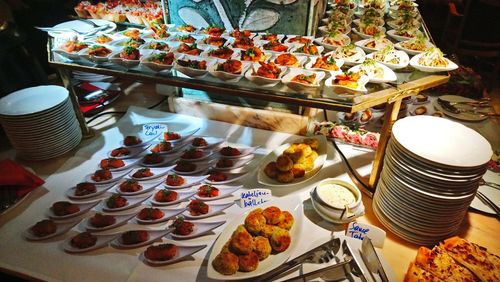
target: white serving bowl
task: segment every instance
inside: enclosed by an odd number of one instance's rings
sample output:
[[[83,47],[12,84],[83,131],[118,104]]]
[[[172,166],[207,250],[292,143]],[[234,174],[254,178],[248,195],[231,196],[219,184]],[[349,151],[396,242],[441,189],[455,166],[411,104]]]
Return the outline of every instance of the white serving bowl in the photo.
[[[311,200],[313,207],[322,218],[330,222],[339,223],[347,223],[352,221],[364,214],[365,209],[362,200],[362,196],[360,190],[354,186],[346,182],[332,178],[321,181],[311,192]],[[326,203],[329,201],[322,198],[322,193],[318,193],[318,189],[327,189],[326,187],[333,184],[334,185],[339,185],[351,191],[356,200],[352,203],[345,206],[337,205],[333,203]]]

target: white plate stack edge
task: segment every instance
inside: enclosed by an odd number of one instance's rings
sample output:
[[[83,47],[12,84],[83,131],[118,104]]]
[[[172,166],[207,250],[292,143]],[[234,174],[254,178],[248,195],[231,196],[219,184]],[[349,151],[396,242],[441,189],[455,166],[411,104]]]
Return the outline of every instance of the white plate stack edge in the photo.
[[[463,220],[469,206],[475,196],[481,178],[486,171],[486,166],[492,154],[491,146],[486,139],[473,130],[459,123],[438,117],[428,116],[405,117],[393,125],[392,135],[387,148],[381,175],[374,197],[373,208],[375,214],[382,224],[398,236],[412,243],[423,245],[432,245],[455,234]]]
[[[43,160],[52,158],[63,154],[69,151],[78,145],[82,138],[82,133],[77,119],[67,90],[61,86],[49,85],[26,88],[12,93],[0,99],[0,121],[10,142],[16,150],[19,157],[28,160]]]

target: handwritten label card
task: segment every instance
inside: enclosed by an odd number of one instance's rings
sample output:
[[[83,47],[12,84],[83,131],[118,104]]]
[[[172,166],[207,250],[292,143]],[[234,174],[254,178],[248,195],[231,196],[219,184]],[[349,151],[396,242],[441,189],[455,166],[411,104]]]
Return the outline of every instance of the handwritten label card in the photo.
[[[385,231],[375,226],[361,223],[354,221],[348,225],[346,232],[346,236],[362,240],[366,237],[370,238],[374,246],[379,248],[383,247],[386,235]]]
[[[266,202],[271,200],[272,195],[271,190],[267,189],[252,189],[242,192],[241,191],[240,201],[240,205],[242,208],[258,206]]]
[[[163,124],[144,124],[143,127],[143,132],[144,136],[151,137],[156,136],[167,130],[167,125]]]

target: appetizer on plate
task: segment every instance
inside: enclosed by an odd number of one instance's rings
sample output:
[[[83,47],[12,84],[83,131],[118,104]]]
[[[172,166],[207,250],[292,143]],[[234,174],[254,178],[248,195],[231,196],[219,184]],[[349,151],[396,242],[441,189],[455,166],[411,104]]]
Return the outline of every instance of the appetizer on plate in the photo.
[[[99,234],[93,234],[89,232],[82,232],[67,240],[63,244],[64,250],[70,253],[80,253],[89,251],[101,248],[106,247],[111,240],[115,239],[116,235],[114,234],[105,235]]]
[[[289,48],[289,46],[281,43],[278,41],[270,41],[262,45],[262,48],[265,50],[275,52],[287,52]]]
[[[405,51],[411,55],[416,55],[423,52],[429,48],[434,46],[425,38],[424,34],[419,33],[415,38],[405,41],[399,42],[395,44],[395,47],[404,51]]]
[[[258,62],[264,61],[269,57],[265,55],[260,48],[256,47],[250,47],[246,50],[241,52],[241,61],[245,61]]]
[[[172,208],[168,209],[164,208],[146,207],[139,212],[136,217],[138,223],[143,224],[149,224],[163,222],[168,220],[178,215],[187,209],[185,208]]]
[[[132,170],[132,171],[129,175],[132,179],[141,180],[147,180],[155,178],[160,177],[168,173],[173,167],[174,166],[170,166],[166,167],[156,167],[140,168]]]
[[[178,27],[177,26],[177,31],[181,32],[185,32],[192,33],[196,31],[196,28],[192,25],[188,24],[184,24],[182,25]]]
[[[311,57],[311,61],[306,66],[306,68],[311,69],[325,70],[332,71],[338,71],[342,65],[343,61],[340,59],[338,59],[338,63],[331,54],[327,55],[318,57]]]
[[[431,47],[424,52],[413,57],[410,62],[410,65],[417,69],[421,71],[427,72],[431,72],[448,71],[458,68],[458,67],[455,63],[444,57],[444,55],[439,48],[435,47]]]
[[[248,37],[240,37],[235,39],[232,45],[235,48],[237,48],[245,50],[254,46],[254,43],[252,39]]]
[[[227,59],[231,58],[234,53],[234,50],[226,46],[225,46],[218,47],[220,48],[210,50],[207,54],[208,56],[223,59]]]
[[[186,58],[181,58],[177,60],[175,68],[179,71],[188,76],[192,77],[196,77],[205,75],[207,72],[207,67],[210,61],[201,59],[197,59],[197,57],[188,57]]]
[[[334,58],[337,59],[343,59],[346,64],[351,64],[349,65],[361,63],[365,60],[366,53],[361,49],[353,44],[350,44],[346,46],[342,46],[338,48],[333,53]]]
[[[180,156],[181,159],[195,161],[204,159],[208,157],[212,154],[211,151],[209,151],[205,152],[204,150],[193,148],[191,148],[187,150]]]
[[[189,203],[187,212],[184,213],[184,217],[190,219],[198,219],[210,217],[220,213],[234,204],[234,202],[227,203],[223,204],[211,204],[209,205],[204,202],[200,200],[191,200],[191,202]]]
[[[185,220],[182,216],[177,218],[172,224],[171,227],[175,228],[173,232],[170,235],[175,239],[188,239],[198,237],[208,233],[214,229],[220,226],[225,223],[225,221],[215,222],[200,222],[198,221],[192,222]]]
[[[396,74],[392,70],[370,58],[368,58],[360,65],[355,66],[349,69],[349,72],[358,72],[362,75],[369,77],[369,82],[376,83],[380,83],[393,81],[397,80]]]
[[[110,171],[106,169],[99,169],[98,171],[97,169],[91,177],[92,180],[96,182],[102,182],[110,180],[114,179],[113,178],[111,171]]]
[[[389,45],[381,50],[368,55],[368,56],[376,61],[381,63],[392,69],[396,69],[403,68],[407,66],[409,62],[409,57],[405,52],[394,49],[394,46]]]
[[[66,196],[72,199],[85,199],[97,196],[105,192],[109,189],[111,188],[112,184],[108,184],[100,185],[93,183],[85,181],[77,184],[66,191]]]
[[[206,136],[204,137],[198,136],[200,137],[195,137],[191,142],[191,146],[197,148],[201,149],[205,149],[217,146],[221,144],[225,140],[222,138]]]
[[[133,29],[128,29],[124,31],[121,33],[122,35],[130,38],[135,39],[139,38],[141,34],[141,30],[140,29],[132,28]]]
[[[292,54],[286,53],[285,54],[281,54],[277,56],[276,57],[273,61],[276,64],[281,66],[294,67],[299,67],[303,64],[305,60],[304,61],[305,58],[301,60],[300,57],[298,57]]]
[[[75,40],[68,40],[60,46],[59,45],[59,49],[63,50],[64,52],[71,53],[76,53],[88,47],[88,44],[86,43]]]
[[[174,61],[175,57],[173,52],[164,53],[166,52],[159,52],[161,53],[156,53],[149,57],[148,60],[153,63],[163,65],[172,65]]]
[[[323,37],[318,38],[314,41],[321,45],[327,48],[332,50],[336,48],[336,47],[343,46],[350,44],[351,40],[348,36],[339,32],[333,32]]]
[[[292,36],[288,38],[286,42],[289,43],[307,44],[310,44],[312,41],[311,37],[299,36]]]
[[[305,90],[309,88],[315,88],[320,86],[320,82],[324,79],[325,73],[321,71],[316,71],[294,68],[290,68],[288,73],[282,78],[282,82],[292,89],[299,91]]]
[[[157,22],[152,22],[149,26],[149,27],[153,32],[152,34],[153,38],[158,39],[164,39],[170,37],[170,34],[166,31],[168,30],[168,26],[165,24],[155,23]]]
[[[199,176],[192,176],[182,175],[182,176],[175,173],[170,173],[166,178],[164,182],[164,186],[171,189],[180,189],[189,187],[201,182],[201,181],[205,180],[208,176],[209,175]]]
[[[176,50],[177,52],[195,56],[200,55],[200,53],[204,50],[199,49],[196,43],[189,45],[185,43],[182,43]]]
[[[223,172],[214,170],[209,172],[209,175],[205,182],[211,184],[227,184],[241,179],[247,176],[249,171],[245,171],[234,173],[229,172],[225,171]]]
[[[359,41],[355,43],[358,46],[370,52],[375,51],[381,50],[386,47],[394,45],[393,43],[382,34],[377,34],[379,35],[376,35],[372,38]]]
[[[237,28],[229,34],[231,36],[236,38],[243,37],[247,37],[251,38],[252,37],[252,33],[251,30],[244,30],[242,31],[238,28]]]
[[[295,53],[309,55],[319,55],[322,51],[323,47],[321,46],[319,46],[319,47],[313,44],[306,43],[306,44],[297,47],[292,50],[292,53]]]
[[[368,82],[369,78],[366,76],[358,72],[349,72],[340,74],[331,77],[325,82],[325,86],[330,87],[338,88],[337,91],[346,91],[349,93],[353,93],[366,92],[365,84]]]
[[[172,244],[166,243],[155,245],[148,247],[144,253],[143,252],[144,259],[148,264],[153,266],[160,265],[170,264],[184,259],[188,257],[205,248],[208,245],[190,246],[180,246]]]
[[[129,147],[138,146],[143,144],[143,142],[141,138],[137,136],[133,136],[129,135],[130,136],[126,136],[123,140],[123,145]]]
[[[107,158],[100,161],[100,167],[105,170],[118,169],[125,167],[125,162],[121,159],[111,158]]]
[[[202,30],[202,32],[211,36],[220,36],[224,33],[225,29],[214,25],[210,25]]]
[[[96,205],[99,201],[89,202],[74,203],[67,201],[58,201],[53,204],[49,210],[48,214],[51,219],[60,220],[78,216],[83,214],[87,212]]]
[[[386,30],[385,27],[383,27],[377,26],[373,24],[370,24],[366,26],[361,26],[357,28],[354,28],[353,31],[361,37],[365,39],[370,38],[376,35],[377,34],[385,34]]]
[[[123,147],[119,147],[114,149],[110,152],[110,156],[116,158],[129,156],[131,154],[131,150],[129,148]]]
[[[180,42],[192,44],[196,42],[198,40],[192,36],[193,35],[187,34],[183,34],[185,35],[180,34],[175,37],[174,41],[178,41]]]
[[[240,75],[242,73],[243,65],[241,61],[237,60],[227,60],[223,62],[218,64],[217,63],[216,71],[220,71],[227,72],[227,73]]]
[[[72,221],[54,221],[50,219],[46,219],[39,221],[35,224],[27,229],[23,234],[27,240],[35,241],[48,239],[63,234],[67,232],[74,226],[80,222],[80,219]]]
[[[283,35],[281,35],[270,33],[261,33],[254,39],[259,40],[263,40],[272,42],[273,41],[281,41],[282,38],[283,40]]]
[[[110,53],[111,55],[112,50],[102,45],[91,45],[91,46],[87,48],[87,55],[92,57],[107,57]]]
[[[272,62],[267,63],[259,62],[260,67],[255,71],[254,67],[253,69],[252,67],[252,76],[258,76],[270,79],[277,79],[279,78],[282,71],[277,65]]]
[[[160,41],[150,41],[150,42],[145,44],[142,48],[145,49],[150,49],[164,51],[169,51],[170,47],[166,42]]]

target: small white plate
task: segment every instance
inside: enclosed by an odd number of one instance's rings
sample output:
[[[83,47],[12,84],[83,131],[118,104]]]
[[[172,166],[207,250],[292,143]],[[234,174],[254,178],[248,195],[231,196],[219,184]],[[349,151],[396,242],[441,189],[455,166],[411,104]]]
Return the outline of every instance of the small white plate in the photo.
[[[320,84],[322,80],[323,80],[325,76],[325,72],[321,71],[314,71],[297,68],[289,68],[289,72],[282,78],[282,83],[286,85],[290,88],[298,91],[302,91],[307,89],[316,88],[320,87]],[[311,84],[307,84],[296,82],[290,81],[296,76],[301,74],[308,75],[316,74],[316,76],[313,83]]]
[[[374,83],[382,83],[396,81],[397,77],[395,73],[391,69],[384,65],[380,63],[376,62],[377,67],[381,68],[383,71],[383,76],[381,77],[375,77],[375,74],[372,72],[366,71],[369,79],[369,82]],[[358,72],[363,68],[363,64],[359,65],[349,68],[348,72]]]
[[[395,33],[397,32],[397,31],[393,29],[388,31],[387,30],[387,35],[398,41],[406,41],[411,39],[415,37],[413,37],[402,36]]]
[[[175,263],[182,260],[186,258],[207,247],[207,245],[187,246],[182,246],[176,245],[177,249],[176,254],[173,258],[169,260],[161,261],[151,260],[145,257],[144,252],[140,255],[145,262],[153,266],[157,266],[170,264]]]
[[[162,181],[158,179],[154,179],[156,180],[148,181],[139,181],[138,183],[141,187],[142,188],[138,191],[134,192],[129,192],[121,191],[120,189],[120,185],[128,180],[121,181],[116,184],[113,186],[114,188],[112,192],[119,194],[123,196],[132,196],[141,194],[149,192],[153,190],[154,188],[162,183]]]
[[[384,42],[380,42],[380,44],[374,48],[369,47],[365,46],[370,42],[375,41],[376,43],[377,39],[373,38],[368,38],[370,39],[365,39],[357,41],[354,44],[362,49],[367,52],[375,52],[381,50],[385,47],[389,45],[394,45],[394,43],[393,43],[387,39],[387,44],[384,44]]]
[[[400,44],[404,42],[404,41],[402,42],[398,42],[393,45],[396,47],[396,48],[406,52],[407,54],[412,55],[417,55],[424,52],[425,50],[420,51],[416,50],[409,49],[405,48]],[[424,49],[427,49],[434,46],[433,44],[428,41],[426,41],[426,48]],[[411,40],[405,41],[407,42],[413,40],[412,38]]]
[[[78,53],[79,56],[89,61],[93,62],[97,64],[102,64],[108,61],[111,56],[118,51],[119,51],[119,47],[103,44],[93,44],[95,45],[91,45],[87,48],[80,50]],[[99,56],[89,55],[88,53],[90,49],[91,48],[96,45],[105,47],[111,51],[108,55],[104,56]]]
[[[75,193],[76,189],[76,185],[67,190],[65,194],[68,198],[78,200],[86,199],[94,197],[102,194],[109,190],[113,185],[110,183],[103,185],[95,184],[96,186],[96,192],[94,193],[89,194],[80,196],[76,196]]]
[[[361,31],[358,30],[358,28],[353,28],[352,31],[364,39],[372,38],[373,36],[374,35],[369,35],[361,32]],[[381,30],[377,33],[381,34],[379,33],[385,34],[386,32],[386,28],[384,27],[379,27],[380,29]]]
[[[219,65],[224,63],[226,61],[218,59],[217,62],[210,67],[208,68],[209,73],[213,76],[222,80],[226,82],[233,83],[235,83],[239,81],[244,75],[246,71],[247,71],[251,64],[252,63],[248,62],[241,61],[242,65],[240,74],[236,74],[230,73],[223,71],[218,71],[217,69]]]
[[[236,159],[244,157],[254,153],[260,146],[251,147],[242,145],[234,145],[226,144],[226,145],[220,148],[221,149],[217,151],[220,157],[221,158],[232,159]],[[240,153],[239,155],[231,156],[221,154],[221,150],[225,148],[223,147],[229,147],[233,148],[238,149]]]
[[[200,149],[206,149],[210,148],[215,147],[223,143],[226,139],[222,138],[206,136],[195,136],[191,138],[190,143],[191,146]],[[207,143],[207,145],[205,146],[197,146],[193,145],[193,141],[196,137],[200,138],[204,138]]]
[[[125,224],[132,218],[137,214],[133,213],[131,214],[116,215],[112,215],[115,219],[115,223],[107,226],[102,227],[98,227],[94,226],[90,223],[90,218],[86,218],[83,222],[83,226],[87,231],[94,232],[98,232],[107,230],[112,229]]]
[[[30,227],[23,232],[23,237],[28,240],[33,241],[38,241],[47,239],[52,238],[58,236],[67,232],[76,225],[80,222],[80,219],[76,219],[78,220],[58,222],[56,221],[54,222],[56,226],[56,230],[54,233],[46,235],[46,236],[39,237],[34,234],[31,230],[31,229],[34,225]]]
[[[340,30],[342,29],[333,29],[328,27],[328,25],[324,25],[318,27],[319,34],[323,36],[327,36],[329,34],[333,32],[340,32],[341,34],[348,35],[351,31],[352,29],[350,25],[340,26],[340,27],[344,29]]]
[[[346,65],[354,65],[359,64],[364,62],[366,55],[364,51],[359,47],[355,46],[352,50],[353,52],[354,53],[349,56],[344,56],[342,53],[342,49],[343,51],[345,47],[340,47],[336,49],[338,50],[332,51],[334,58],[339,59],[343,59]]]
[[[159,206],[167,206],[176,204],[184,201],[188,199],[196,193],[196,191],[195,190],[181,191],[175,191],[167,189],[156,189],[150,201],[152,205]],[[155,197],[156,193],[160,192],[163,190],[167,190],[178,193],[177,194],[177,196],[176,200],[169,202],[160,202],[155,200]]]
[[[179,143],[184,141],[186,140],[196,133],[201,128],[196,128],[191,130],[177,131],[173,131],[181,136],[180,137],[179,139],[170,140],[166,140],[164,139],[164,135],[163,133],[159,136],[158,141],[167,141],[173,144],[172,145],[176,144],[174,143]]]
[[[305,68],[309,70],[321,71],[325,71],[330,72],[330,74],[337,72],[341,72],[340,68],[341,68],[344,63],[344,60],[342,59],[333,59],[335,60],[335,64],[338,68],[338,70],[331,70],[319,68],[314,68],[312,67],[316,62],[319,59],[327,56],[329,57],[332,55],[330,54],[331,55],[318,56],[310,57],[310,58],[309,62],[305,65]]]
[[[325,86],[327,87],[331,87],[333,88],[335,92],[354,93],[363,93],[367,92],[367,90],[365,86],[369,79],[366,75],[362,75],[358,81],[358,87],[354,89],[344,86],[332,84],[336,76],[332,76],[325,81]]]
[[[294,38],[298,37],[307,38],[312,45],[313,39],[314,41],[314,36],[310,36],[292,35],[287,35],[287,39],[283,42],[285,43],[294,44],[299,44],[303,45],[305,43],[301,43],[297,41],[293,42],[291,42]]]
[[[74,204],[78,206],[79,207],[79,211],[75,213],[61,216],[56,215],[52,210],[52,208],[49,208],[48,213],[48,215],[51,219],[56,220],[62,220],[79,216],[86,213],[100,202],[100,199],[96,201],[79,203],[72,202],[72,204]]]
[[[164,187],[171,189],[181,189],[190,187],[203,181],[208,178],[209,175],[197,176],[192,176],[185,175],[181,176],[184,178],[185,182],[185,183],[179,186],[173,186],[166,184],[166,176],[163,182]]]
[[[325,42],[324,42],[327,37],[328,39],[328,36],[316,38],[314,41],[317,44],[322,46],[326,49],[330,50],[334,50],[341,46],[349,45],[351,42],[351,41],[350,37],[344,34],[339,34],[339,36],[343,42],[342,43],[344,44],[336,45],[329,44]]]
[[[167,42],[164,40],[153,40],[145,38],[146,42],[138,48],[150,50],[154,50],[154,52],[169,52],[172,48],[172,47],[169,43],[171,42]],[[158,47],[161,47],[159,50]]]
[[[148,234],[148,240],[139,243],[133,244],[128,245],[123,243],[121,236],[123,233],[119,235],[116,239],[111,242],[111,245],[114,247],[126,249],[136,248],[148,245],[160,239],[174,230],[172,229],[166,229],[164,230],[145,230]]]
[[[401,23],[400,21],[399,23],[397,19],[393,20],[391,20],[387,22],[387,25],[392,28],[395,29],[399,28],[402,24],[405,24],[403,21],[403,19],[401,19]],[[419,28],[421,24],[417,19],[414,19],[410,22],[406,23],[407,24],[409,24],[417,28]]]
[[[116,168],[109,168],[108,170],[112,172],[125,170],[130,168],[139,162],[140,158],[131,158],[127,159],[120,159],[124,162],[124,166]],[[102,168],[100,163],[99,164],[99,168],[101,169],[105,169],[103,168]]]
[[[211,65],[215,64],[217,60],[216,59],[208,58],[201,58],[201,57],[185,55],[179,58],[174,67],[176,70],[180,72],[189,77],[200,77],[205,75],[208,73],[208,69]],[[183,60],[185,61],[189,60],[194,61],[206,61],[206,69],[197,69],[185,66],[181,66],[178,62],[179,60]]]
[[[192,215],[189,211],[189,207],[183,214],[183,216],[188,219],[198,219],[207,218],[215,215],[220,213],[234,204],[234,202],[229,202],[231,203],[217,204],[206,204],[209,206],[208,213],[199,215]]]
[[[107,155],[109,158],[124,159],[133,158],[138,155],[142,153],[144,151],[150,146],[148,145],[144,146],[134,147],[128,147],[130,148],[122,147],[128,149],[130,153],[128,155],[120,156],[115,156],[117,157],[112,156],[112,151],[114,150],[109,151]],[[117,147],[116,149],[118,149]]]
[[[71,240],[76,236],[66,239],[63,243],[63,248],[66,252],[71,253],[81,253],[90,251],[94,250],[108,246],[109,242],[115,239],[118,235],[116,234],[110,234],[106,235],[100,234],[91,234],[97,238],[97,239],[96,243],[92,246],[85,248],[78,248],[74,246],[71,244]]]
[[[253,39],[255,41],[264,41],[268,42],[270,40],[268,40],[263,37],[267,34],[265,33],[257,33],[257,37],[256,35]],[[276,34],[277,36],[277,40],[275,41],[281,42],[282,42],[282,41],[285,36],[286,35],[280,34]]]
[[[109,57],[109,61],[126,68],[129,69],[134,67],[138,65],[143,57],[150,55],[152,52],[152,50],[146,49],[138,49],[140,54],[139,58],[134,60],[126,59],[121,58],[120,55],[121,50],[118,52]]]
[[[157,178],[163,176],[168,173],[168,172],[174,168],[174,165],[166,167],[151,167],[147,168],[154,174],[152,176],[140,178],[134,177],[133,174],[139,170],[145,168],[138,168],[133,170],[129,173],[129,177],[136,180],[143,181],[152,179]]]
[[[145,160],[146,156],[148,155],[152,155],[155,153],[145,155],[142,159],[140,164],[143,166],[148,167],[162,167],[171,163],[172,163],[179,158],[182,154],[182,152],[174,152],[176,153],[168,154],[158,154],[157,153],[158,157],[162,158],[162,161],[158,163],[146,163]]]
[[[213,168],[214,170],[225,171],[236,169],[242,167],[246,165],[254,159],[254,154],[252,154],[236,159],[234,159],[222,158],[217,161],[229,162],[233,165],[227,166],[218,166],[216,162]]]
[[[257,85],[264,87],[273,87],[278,84],[283,76],[287,69],[285,66],[281,66],[277,65],[278,67],[281,71],[277,78],[273,79],[272,78],[268,78],[257,75],[257,71],[262,66],[258,63],[253,63],[250,68],[249,68],[245,74],[245,78],[250,81],[256,84]]]
[[[177,53],[173,53],[174,57],[172,64],[163,64],[152,61],[154,57],[159,55],[163,53],[167,54],[168,52],[157,51],[155,50],[148,55],[144,55],[140,60],[140,64],[156,72],[166,71],[170,70],[174,67],[176,60],[182,56],[182,55]]]
[[[204,201],[211,201],[216,200],[230,196],[230,195],[244,186],[240,185],[236,186],[222,185],[202,184],[195,187],[195,191],[194,198]],[[219,195],[215,197],[205,197],[198,195],[198,189],[205,185],[211,185],[219,190]]]
[[[109,197],[103,200],[102,203],[102,210],[108,212],[114,212],[121,211],[133,208],[138,206],[143,202],[150,197],[151,197],[151,195],[147,195],[145,196],[137,197],[133,197],[121,196],[127,200],[127,202],[125,206],[118,208],[109,208],[106,203],[108,201]]]
[[[210,46],[206,48],[205,51],[200,54],[200,57],[205,58],[209,58],[219,60],[233,59],[238,60],[238,59],[240,56],[240,50],[235,48],[229,47],[223,47],[233,51],[232,52],[231,55],[230,54],[228,58],[218,57],[217,56],[210,54],[214,51],[218,49],[220,49],[220,47],[212,46],[208,45]]]
[[[265,45],[271,42],[267,41],[255,41],[256,46],[257,46],[262,49],[261,50],[265,52],[269,52],[271,54],[280,54],[290,52],[290,51],[294,46],[295,48],[295,44],[282,43],[279,41],[278,43],[288,48],[284,51],[276,51],[268,48],[272,48],[272,45],[268,46],[267,45],[268,49],[265,48]]]
[[[69,59],[76,61],[80,60],[81,57],[79,53],[81,50],[73,52],[69,52],[65,50],[60,47],[56,47],[58,48],[53,48],[52,51],[53,52],[63,56]],[[89,44],[87,45],[91,45],[93,44]]]
[[[303,53],[298,50],[304,46],[304,44],[300,44],[302,45],[295,45],[295,46],[291,48],[290,53],[300,56],[308,56],[306,57],[315,56],[320,56],[324,50],[324,47],[322,46],[317,46],[315,45],[317,49],[317,54],[313,54]],[[314,45],[314,43],[312,43],[309,45]]]
[[[196,149],[190,148],[192,149],[185,150],[185,151],[181,153],[180,158],[181,160],[188,161],[193,161],[195,162],[204,160],[211,157],[213,153],[213,152],[209,150]],[[186,158],[184,155],[188,150],[192,150],[201,151],[203,155],[201,157],[197,158]]]
[[[423,54],[425,53],[421,53],[411,58],[410,63],[411,66],[423,72],[437,72],[450,71],[458,68],[458,66],[452,61],[446,58],[443,59],[447,60],[448,64],[446,67],[438,67],[424,66],[419,64],[418,61]]]
[[[228,184],[239,180],[247,176],[249,172],[250,171],[243,171],[234,173],[225,171],[223,172],[218,172],[216,173],[220,173],[226,176],[226,180],[220,181],[215,181],[209,180],[208,178],[203,182],[210,184],[217,185],[224,184]]]
[[[408,56],[405,52],[397,50],[395,50],[395,53],[399,58],[400,63],[398,64],[394,64],[376,60],[378,62],[384,65],[393,70],[403,68],[407,66],[410,60]],[[374,54],[376,54],[376,52],[367,55],[366,58],[374,59]]]
[[[187,162],[192,164],[196,165],[195,166],[194,170],[190,171],[179,171],[175,169],[175,165],[174,168],[171,170],[177,174],[182,175],[191,175],[196,174],[202,172],[206,170],[212,165],[213,161],[212,159],[211,161],[207,162]],[[187,161],[182,161],[185,162]]]
[[[303,66],[308,59],[308,57],[307,56],[303,56],[287,53],[277,53],[269,60],[271,61],[277,65],[281,66],[285,66],[290,68],[294,67],[298,67],[299,68]],[[296,57],[297,61],[295,64],[289,65],[282,65],[276,62],[276,61],[280,56],[284,56],[285,55],[291,55],[295,57]]]
[[[163,222],[175,217],[180,214],[186,210],[186,207],[182,208],[158,208],[160,210],[164,213],[164,216],[161,218],[153,220],[145,220],[139,219],[138,214],[135,216],[136,220],[139,224],[153,224]],[[150,208],[156,208],[158,207],[147,207]]]
[[[181,235],[173,233],[176,231],[173,231],[170,235],[173,239],[180,240],[190,239],[198,237],[203,235],[209,232],[226,223],[226,221],[212,222],[193,221],[195,222],[191,222],[193,225],[193,232],[187,235]]]

